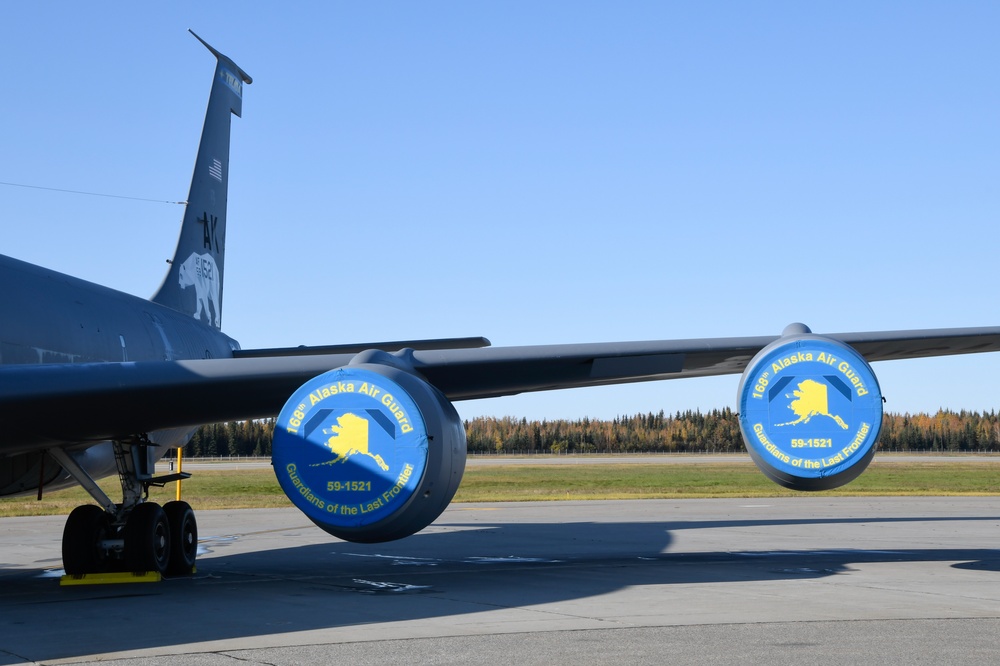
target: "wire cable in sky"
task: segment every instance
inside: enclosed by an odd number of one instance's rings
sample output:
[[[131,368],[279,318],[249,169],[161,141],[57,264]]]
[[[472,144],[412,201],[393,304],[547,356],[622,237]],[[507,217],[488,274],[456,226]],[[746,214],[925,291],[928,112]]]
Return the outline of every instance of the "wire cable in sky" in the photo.
[[[65,193],[123,199],[156,203],[176,205],[186,205],[187,201],[169,201],[127,196],[102,193],[79,191],[58,188],[38,186],[0,181],[0,185],[25,188],[51,191]]]

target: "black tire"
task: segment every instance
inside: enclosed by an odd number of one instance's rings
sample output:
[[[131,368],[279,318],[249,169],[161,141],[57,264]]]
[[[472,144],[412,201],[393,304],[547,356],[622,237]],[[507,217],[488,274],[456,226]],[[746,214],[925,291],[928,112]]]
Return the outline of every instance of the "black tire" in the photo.
[[[172,501],[162,506],[169,524],[171,545],[170,558],[167,573],[172,576],[189,575],[193,572],[196,560],[198,545],[198,537],[197,526],[194,513],[189,504],[183,501]]]
[[[95,505],[83,505],[75,508],[68,517],[64,529],[62,543],[62,554],[65,573],[72,575],[80,575],[109,571],[111,562],[107,551],[100,547],[100,542],[112,536],[111,522],[107,512]]]
[[[128,570],[135,572],[157,572],[165,574],[169,565],[171,550],[170,527],[164,510],[157,503],[147,502],[135,507],[128,517],[123,531],[125,560]]]

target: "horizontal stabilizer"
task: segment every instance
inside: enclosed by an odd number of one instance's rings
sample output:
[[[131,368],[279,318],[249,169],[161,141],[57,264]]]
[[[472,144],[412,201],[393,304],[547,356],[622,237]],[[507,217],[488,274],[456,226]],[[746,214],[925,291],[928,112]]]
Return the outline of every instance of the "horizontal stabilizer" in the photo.
[[[221,53],[209,44],[192,30],[188,31],[205,46],[218,60],[226,63],[232,66],[243,82],[247,84],[252,84],[252,78],[243,70],[239,67],[230,59]]]
[[[373,349],[389,352],[405,349],[426,350],[471,349],[489,347],[491,343],[484,337],[465,337],[461,338],[451,338],[379,342],[318,346],[302,346],[287,348],[278,348],[238,350],[233,353],[235,358],[248,358],[319,355],[332,354],[354,354]]]

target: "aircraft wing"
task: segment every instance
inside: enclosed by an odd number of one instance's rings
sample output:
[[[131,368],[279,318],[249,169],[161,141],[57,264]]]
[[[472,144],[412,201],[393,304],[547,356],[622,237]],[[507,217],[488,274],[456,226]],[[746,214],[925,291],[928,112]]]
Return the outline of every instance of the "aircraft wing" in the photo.
[[[664,341],[515,347],[468,350],[414,352],[415,367],[452,400],[494,397],[534,391],[742,373],[754,355],[779,336],[695,339]],[[864,356],[868,362],[994,351],[1000,351],[1000,328],[967,328],[832,334],[824,336],[846,342]]]
[[[268,356],[245,351],[237,358],[172,361],[81,364],[18,365],[0,367],[0,451],[7,453],[35,450],[62,443],[97,441],[168,428],[276,415],[290,395],[302,384],[320,373],[355,362],[382,362],[414,369],[452,400],[494,397],[533,391],[741,373],[755,354],[778,336],[506,347],[403,350],[392,354],[382,351],[352,352],[302,355],[302,351],[271,350]],[[1000,327],[831,334],[824,335],[851,345],[869,361],[1000,351]]]

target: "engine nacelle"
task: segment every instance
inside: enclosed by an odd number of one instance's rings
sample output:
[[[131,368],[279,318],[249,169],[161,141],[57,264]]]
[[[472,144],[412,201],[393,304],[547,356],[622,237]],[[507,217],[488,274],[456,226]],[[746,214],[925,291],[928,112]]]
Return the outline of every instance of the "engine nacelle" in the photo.
[[[761,350],[748,365],[739,385],[739,423],[746,447],[755,463],[768,478],[787,488],[810,491],[832,489],[848,483],[864,471],[874,456],[882,419],[882,397],[875,374],[863,357],[846,344],[809,333],[802,325],[797,333],[788,334]]]
[[[332,370],[305,383],[288,400],[278,416],[274,433],[272,463],[280,485],[291,501],[322,529],[343,540],[371,543],[399,539],[423,529],[441,514],[454,496],[463,475],[466,458],[465,429],[454,407],[437,389],[408,371],[380,364],[358,364]]]

